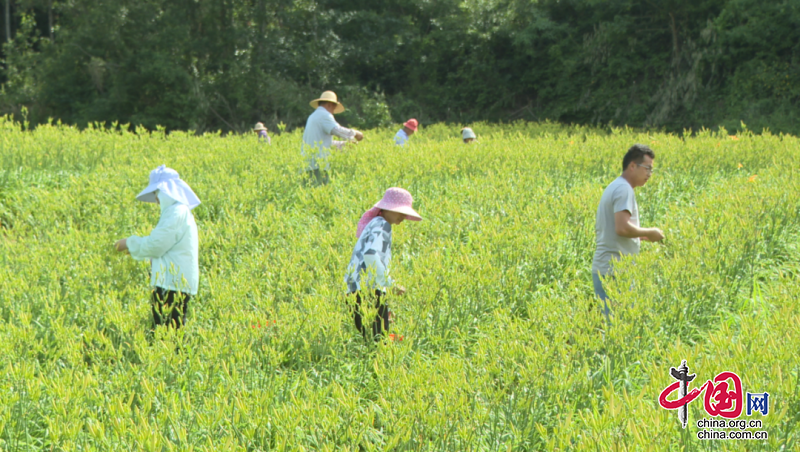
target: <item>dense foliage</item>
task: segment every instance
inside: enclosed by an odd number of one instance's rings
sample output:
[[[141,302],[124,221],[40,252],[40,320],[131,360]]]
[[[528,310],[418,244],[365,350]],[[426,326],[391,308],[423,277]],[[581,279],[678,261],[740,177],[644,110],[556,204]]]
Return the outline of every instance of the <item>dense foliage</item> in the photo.
[[[291,128],[302,126],[308,113],[307,102],[326,88],[336,90],[351,110],[341,118],[346,124],[372,128],[415,116],[424,123],[547,119],[576,124],[625,124],[678,131],[703,125],[738,130],[742,120],[755,132],[767,126],[774,131],[800,133],[800,2],[793,0],[415,0],[148,0],[7,0],[10,27],[2,27],[11,40],[4,47],[3,87],[0,108],[21,118],[24,105],[33,124],[50,117],[81,126],[95,121],[140,124],[150,128],[242,131],[262,120],[274,131],[281,121]]]
[[[276,136],[271,147],[258,144],[255,137],[129,132],[44,125],[29,133],[5,120],[0,133],[0,449],[17,451],[202,450],[423,450],[427,451],[572,450],[796,450],[800,444],[800,304],[800,179],[795,162],[800,158],[800,139],[786,136],[702,132],[687,138],[614,129],[607,134],[550,124],[474,125],[481,143],[463,146],[448,126],[423,127],[405,149],[390,145],[393,128],[368,131],[366,140],[334,156],[332,182],[319,188],[302,184],[297,132]],[[114,240],[134,233],[146,235],[158,219],[158,207],[133,200],[147,183],[149,171],[162,163],[178,170],[204,202],[194,210],[200,230],[201,286],[181,335],[162,330],[149,338],[148,266],[111,250]],[[343,275],[353,247],[357,220],[391,185],[409,188],[425,221],[404,223],[394,228],[392,274],[409,292],[388,298],[397,318],[392,328],[404,341],[368,346],[355,330],[344,304]],[[609,293],[617,300],[615,325],[605,333],[591,283],[595,209],[604,187],[620,173],[622,154],[635,141],[650,144],[656,151],[656,174],[637,193],[643,225],[663,228],[665,244],[645,244],[635,262],[625,260]],[[739,373],[746,391],[770,393],[770,414],[749,417],[763,420],[769,441],[698,441],[693,423],[704,416],[701,399],[690,404],[690,425],[683,431],[675,413],[658,407],[657,398],[681,359],[687,359],[700,384],[725,370]]]

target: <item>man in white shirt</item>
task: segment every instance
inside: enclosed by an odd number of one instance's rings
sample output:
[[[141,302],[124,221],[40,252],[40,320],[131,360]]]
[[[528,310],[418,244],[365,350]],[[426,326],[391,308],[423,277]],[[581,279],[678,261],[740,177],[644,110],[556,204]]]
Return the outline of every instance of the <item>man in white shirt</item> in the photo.
[[[648,146],[637,144],[629,149],[623,159],[623,173],[606,188],[600,200],[596,216],[596,249],[592,265],[593,282],[595,293],[604,303],[603,315],[610,321],[610,310],[607,303],[608,297],[602,285],[602,279],[613,276],[613,260],[618,260],[621,256],[638,254],[641,240],[657,242],[664,239],[663,232],[657,228],[640,228],[638,206],[635,198],[634,189],[646,184],[652,174],[655,154]]]
[[[330,166],[328,160],[330,154],[329,149],[334,146],[340,149],[351,140],[361,141],[364,135],[359,131],[342,127],[336,122],[333,115],[343,112],[345,108],[338,100],[336,94],[331,91],[324,91],[318,99],[312,100],[310,104],[315,110],[308,118],[304,132],[301,150],[302,155],[307,158],[307,166],[305,171],[314,177],[318,184],[325,184],[328,180],[327,172]],[[334,135],[349,141],[342,141],[332,140]]]
[[[395,144],[400,146],[404,146],[408,141],[411,135],[415,133],[417,129],[419,124],[417,120],[413,118],[411,118],[403,124],[403,128],[399,130],[395,136]]]

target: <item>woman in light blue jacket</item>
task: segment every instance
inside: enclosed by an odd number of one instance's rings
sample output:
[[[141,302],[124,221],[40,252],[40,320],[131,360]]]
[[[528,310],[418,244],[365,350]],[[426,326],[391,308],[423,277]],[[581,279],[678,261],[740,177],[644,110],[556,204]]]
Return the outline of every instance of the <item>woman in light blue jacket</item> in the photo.
[[[135,198],[141,201],[160,204],[161,214],[158,224],[148,237],[133,236],[118,241],[115,246],[118,251],[127,252],[136,260],[149,259],[151,263],[152,309],[155,326],[166,324],[179,328],[184,324],[189,301],[192,296],[197,294],[199,281],[198,236],[197,226],[191,210],[201,203],[190,187],[181,179],[176,171],[161,165],[150,173],[150,184]]]

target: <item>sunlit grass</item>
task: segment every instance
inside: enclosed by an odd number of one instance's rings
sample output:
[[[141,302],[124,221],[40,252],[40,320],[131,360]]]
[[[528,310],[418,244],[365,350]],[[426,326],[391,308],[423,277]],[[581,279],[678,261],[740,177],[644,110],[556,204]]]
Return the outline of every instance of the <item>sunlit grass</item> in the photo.
[[[473,125],[480,143],[463,146],[456,126],[423,127],[403,149],[392,145],[393,129],[369,131],[365,141],[334,156],[331,184],[316,188],[302,183],[298,132],[273,137],[273,146],[259,145],[254,136],[124,133],[48,126],[24,133],[13,123],[2,121],[0,187],[0,449],[15,450],[793,450],[798,447],[800,318],[800,192],[796,166],[800,143],[795,137],[701,132],[692,138],[615,129],[609,133],[549,124]],[[188,326],[178,335],[164,330],[149,338],[148,267],[112,251],[113,240],[150,231],[158,220],[158,208],[133,200],[147,182],[149,171],[162,163],[176,169],[204,202],[194,212],[200,231],[201,289],[191,304]],[[403,224],[394,230],[392,276],[409,290],[404,297],[389,296],[402,343],[366,345],[347,315],[342,278],[353,247],[357,219],[392,185],[409,189],[425,222]],[[637,260],[624,262],[610,292],[615,300],[615,327],[605,329],[591,284],[595,208],[605,186],[620,173],[622,154],[637,141],[654,147],[657,173],[637,194],[643,225],[660,227],[668,237],[663,244],[645,244]],[[770,392],[770,414],[762,419],[770,441],[699,441],[691,424],[684,432],[675,413],[658,407],[657,396],[672,381],[668,370],[685,359],[702,382],[725,370],[738,372],[748,392]],[[690,406],[690,420],[707,416],[697,402]]]

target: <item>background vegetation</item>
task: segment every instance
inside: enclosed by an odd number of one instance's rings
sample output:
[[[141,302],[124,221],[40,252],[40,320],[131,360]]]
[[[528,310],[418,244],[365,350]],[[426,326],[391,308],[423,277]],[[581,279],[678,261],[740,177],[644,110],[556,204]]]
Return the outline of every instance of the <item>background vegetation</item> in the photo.
[[[451,126],[423,127],[405,149],[390,144],[395,127],[369,131],[367,140],[334,156],[332,183],[321,187],[306,187],[300,178],[299,131],[274,138],[272,146],[258,145],[254,136],[155,132],[121,133],[106,129],[43,125],[28,133],[6,119],[0,127],[0,449],[20,451],[61,450],[380,450],[471,451],[526,450],[797,450],[800,428],[800,305],[800,204],[797,168],[800,140],[787,136],[702,131],[693,138],[613,128],[608,134],[550,124],[474,125],[481,143],[462,145]],[[163,163],[178,170],[204,202],[193,211],[200,227],[201,289],[191,304],[188,325],[179,335],[161,330],[149,338],[148,267],[112,250],[114,239],[149,232],[158,219],[158,207],[134,201],[152,169]],[[409,188],[425,221],[395,227],[392,275],[409,290],[405,296],[389,298],[403,342],[367,346],[353,326],[344,304],[342,278],[353,247],[357,220],[391,185]],[[668,236],[664,245],[645,244],[635,263],[625,260],[611,294],[617,300],[615,326],[602,335],[601,315],[592,293],[590,269],[594,243],[594,215],[603,188],[620,173],[622,153],[635,141],[649,144],[656,150],[656,174],[637,194],[644,226],[660,226]],[[699,384],[725,370],[739,373],[746,391],[770,393],[770,414],[762,418],[769,441],[699,441],[693,421],[706,416],[699,399],[690,406],[690,426],[683,431],[675,413],[659,408],[656,397],[672,380],[668,370],[686,358]]]
[[[273,132],[281,121],[291,129],[304,124],[310,100],[326,89],[336,90],[350,110],[341,119],[346,124],[369,129],[415,116],[424,123],[447,122],[542,120],[605,126],[610,123],[676,131],[722,126],[734,132],[743,120],[751,130],[800,133],[800,4],[795,0],[415,0],[4,0],[2,86],[0,110],[37,125],[50,118],[84,126],[94,121],[140,124],[153,131],[158,124],[170,130],[242,131],[263,120]]]

